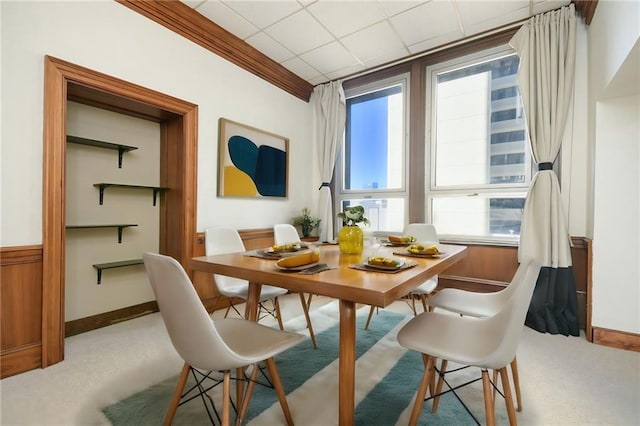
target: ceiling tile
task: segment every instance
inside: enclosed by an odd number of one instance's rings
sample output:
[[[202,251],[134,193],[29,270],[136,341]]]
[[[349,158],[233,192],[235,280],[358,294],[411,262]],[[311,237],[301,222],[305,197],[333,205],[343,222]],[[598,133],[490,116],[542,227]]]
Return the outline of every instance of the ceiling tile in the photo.
[[[571,0],[534,0],[532,15],[546,12],[552,10],[560,8],[569,4]]]
[[[412,55],[424,52],[447,44],[455,41],[461,38],[463,34],[459,31],[446,34],[439,35],[433,38],[419,42],[408,47]]]
[[[378,0],[378,4],[383,11],[387,17],[391,17],[408,10],[419,6],[432,0],[422,1],[410,0],[406,1],[402,0]]]
[[[275,61],[280,62],[293,58],[295,55],[279,43],[263,32],[259,32],[246,39],[246,42]]]
[[[324,74],[328,74],[337,70],[355,65],[360,63],[339,43],[337,42],[333,42],[301,55],[300,58]]]
[[[207,1],[208,0],[182,0],[182,2],[186,4],[190,7],[192,8],[196,8]]]
[[[327,32],[306,10],[302,10],[266,29],[265,32],[279,42],[288,48],[296,54],[300,54],[311,50],[334,40],[330,33]]]
[[[255,34],[259,29],[254,25],[236,12],[219,1],[207,1],[196,8],[197,11],[218,25],[242,39],[244,39],[252,34]]]
[[[373,68],[385,64],[391,63],[397,61],[398,59],[407,56],[405,54],[399,57],[397,51],[389,53],[385,55],[381,55],[371,59],[367,60],[364,64],[365,68]]]
[[[488,13],[479,5],[472,2],[464,2],[460,3],[459,11],[465,36],[471,35],[503,26],[525,19],[529,17],[529,6],[528,2],[514,1],[514,3],[506,2],[490,2],[491,6],[488,8],[493,13]],[[504,5],[501,3],[509,3],[509,5]],[[521,7],[514,7],[517,5]]]
[[[390,19],[392,25],[406,45],[411,45],[421,41],[433,38],[441,34],[446,34],[459,30],[459,23],[452,2],[436,1],[432,1],[398,15]]]
[[[234,0],[228,0],[222,2],[243,16],[261,29],[273,24],[301,9],[302,7],[297,1],[256,1]]]
[[[526,15],[529,15],[529,0],[491,1],[474,1],[465,0],[456,2],[463,24],[471,24],[476,23],[490,19],[496,18],[500,19],[500,17],[511,14],[517,11],[526,10]]]
[[[288,60],[283,62],[282,65],[291,71],[295,74],[306,80],[323,76],[318,70],[316,70],[308,64],[297,57]]]
[[[396,52],[398,56],[405,56],[409,53],[400,40],[387,21],[383,21],[356,33],[342,38],[341,41],[352,54],[361,61],[365,62],[377,57],[387,55],[391,53]]]
[[[380,21],[384,20],[386,17],[379,7],[376,1],[325,1],[321,0],[308,7],[308,11],[320,21],[335,37],[339,38],[352,33]]]
[[[334,80],[342,78],[346,76],[358,73],[363,71],[366,69],[365,65],[357,64],[352,66],[341,69],[327,74],[328,79],[325,79],[325,81]]]

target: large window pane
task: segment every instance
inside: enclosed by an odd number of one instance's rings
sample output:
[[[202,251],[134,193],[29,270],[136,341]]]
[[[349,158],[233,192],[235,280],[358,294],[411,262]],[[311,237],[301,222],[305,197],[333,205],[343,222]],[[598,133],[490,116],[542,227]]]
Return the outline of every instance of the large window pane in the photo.
[[[433,197],[432,205],[433,222],[440,234],[480,237],[518,237],[520,233],[520,223],[526,194],[484,194],[472,196],[455,196]]]
[[[500,184],[522,184],[527,182],[529,163],[529,155],[526,143],[525,122],[517,83],[518,55],[512,55],[450,70],[435,74],[434,106],[435,112],[435,187],[457,187]]]
[[[345,190],[370,190],[401,189],[404,184],[403,180],[404,172],[404,127],[403,94],[402,85],[396,85],[381,90],[347,99],[347,115],[344,154],[344,172],[343,181]]]
[[[531,172],[531,164],[525,120],[517,80],[519,57],[502,47],[433,66],[427,69],[430,92],[428,96],[432,113],[429,118],[432,130],[430,136],[431,170],[427,196],[430,217],[440,234],[446,238],[466,240],[515,242],[519,238],[521,217]]]

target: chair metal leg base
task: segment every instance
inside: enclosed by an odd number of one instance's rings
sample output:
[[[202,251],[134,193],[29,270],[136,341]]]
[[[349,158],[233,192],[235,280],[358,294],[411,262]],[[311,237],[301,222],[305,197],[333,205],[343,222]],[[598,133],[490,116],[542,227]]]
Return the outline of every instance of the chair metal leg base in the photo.
[[[237,407],[229,398],[230,408],[223,408],[222,420],[214,402],[208,392],[217,386],[224,383],[225,380],[231,380],[230,375],[225,372],[222,378],[213,376],[222,373],[216,372],[205,372],[192,368],[189,364],[185,363],[177,382],[171,402],[164,420],[163,425],[167,426],[171,425],[178,407],[200,397],[210,420],[214,426],[216,422],[225,424],[224,419],[229,417],[230,413],[228,412],[231,408],[237,415]],[[195,382],[188,390],[184,390],[190,372]],[[226,397],[223,397],[223,406],[227,406]],[[240,381],[246,380],[241,377]],[[238,378],[233,379],[238,381]],[[223,393],[229,391],[225,390]]]

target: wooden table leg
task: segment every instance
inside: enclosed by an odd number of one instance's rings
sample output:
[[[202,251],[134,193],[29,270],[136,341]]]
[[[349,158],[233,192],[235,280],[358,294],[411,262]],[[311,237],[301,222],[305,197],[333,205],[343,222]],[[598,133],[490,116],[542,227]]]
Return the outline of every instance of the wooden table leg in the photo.
[[[340,329],[339,352],[339,426],[354,425],[355,393],[355,341],[356,307],[354,302],[340,300]]]
[[[261,284],[259,283],[249,282],[249,287],[247,299],[245,307],[245,319],[252,321],[257,321],[258,317],[258,308],[261,289]],[[244,382],[241,380],[244,375],[245,368],[240,368],[236,370],[237,379],[236,382],[236,396],[237,406],[241,407],[244,390]]]
[[[260,283],[249,282],[249,287],[247,299],[245,307],[245,319],[255,321],[257,321],[258,309],[261,287]]]

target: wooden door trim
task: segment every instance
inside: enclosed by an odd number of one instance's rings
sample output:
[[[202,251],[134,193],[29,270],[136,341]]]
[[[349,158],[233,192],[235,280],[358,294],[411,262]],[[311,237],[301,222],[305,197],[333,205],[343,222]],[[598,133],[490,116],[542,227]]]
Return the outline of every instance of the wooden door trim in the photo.
[[[162,197],[160,205],[161,224],[160,235],[160,248],[163,253],[173,256],[184,264],[192,255],[196,224],[197,168],[197,105],[49,56],[45,56],[44,91],[43,160],[43,247],[42,368],[64,359],[65,206],[66,128],[66,105],[68,100],[84,103],[155,121],[161,122],[161,155],[178,155],[171,158],[173,166],[170,173],[161,169],[160,184],[174,190],[171,196]],[[162,158],[160,164],[167,164],[168,159]]]

